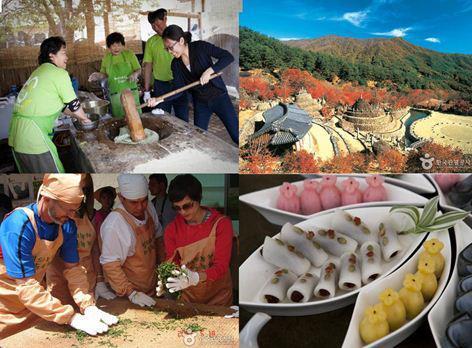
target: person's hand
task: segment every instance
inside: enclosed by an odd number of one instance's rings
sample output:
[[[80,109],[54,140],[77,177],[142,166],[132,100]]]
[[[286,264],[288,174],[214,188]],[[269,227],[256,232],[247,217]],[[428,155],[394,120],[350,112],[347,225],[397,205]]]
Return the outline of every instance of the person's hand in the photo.
[[[144,94],[143,98],[144,102],[149,102],[147,101],[151,98],[151,94],[150,91],[145,91]]]
[[[158,284],[156,288],[156,296],[158,297],[162,297],[165,293],[165,289],[163,284],[159,279]]]
[[[138,305],[142,307],[147,306],[151,307],[155,305],[156,303],[151,297],[142,292],[133,291],[128,297],[131,302]]]
[[[118,323],[118,317],[115,316],[107,313],[99,309],[95,306],[90,306],[86,308],[85,307],[84,313],[85,317],[91,321],[102,322],[109,326],[113,325],[117,323]]]
[[[214,71],[211,67],[206,70],[205,70],[203,74],[201,75],[200,80],[201,85],[204,85],[208,83],[212,74],[214,73]]]
[[[105,324],[99,321],[92,320],[84,315],[80,314],[81,313],[76,313],[72,318],[70,325],[74,329],[83,331],[90,335],[94,336],[98,333],[102,333],[108,331],[108,326]]]
[[[163,99],[159,98],[150,98],[147,102],[147,106],[150,107],[154,107],[159,104],[163,102]]]
[[[138,81],[139,77],[141,74],[141,72],[140,71],[136,71],[134,72],[129,75],[128,79],[130,82],[134,82]]]
[[[78,117],[79,121],[84,124],[91,123],[92,121],[86,116],[84,117]]]
[[[98,72],[94,72],[89,76],[88,80],[89,82],[93,82],[102,80],[104,77],[104,75],[102,73]]]
[[[95,300],[96,300],[100,297],[101,297],[107,300],[111,300],[115,298],[116,298],[116,296],[113,292],[109,290],[105,282],[99,282],[96,284],[95,291]]]
[[[198,284],[199,280],[199,276],[198,272],[194,272],[186,268],[186,265],[181,266],[182,272],[176,270],[171,273],[178,277],[169,277],[167,280],[166,286],[169,290],[170,293],[176,292],[184,289],[190,286],[194,286]]]

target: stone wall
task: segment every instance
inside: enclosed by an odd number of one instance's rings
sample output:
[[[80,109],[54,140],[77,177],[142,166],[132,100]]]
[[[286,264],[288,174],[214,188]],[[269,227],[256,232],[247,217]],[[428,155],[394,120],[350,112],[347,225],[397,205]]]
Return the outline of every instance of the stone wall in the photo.
[[[380,132],[389,132],[395,129],[395,121],[392,116],[388,115],[383,115],[376,117],[362,117],[349,115],[345,114],[340,122],[341,126],[346,130],[353,132],[355,132],[357,127],[359,131]]]

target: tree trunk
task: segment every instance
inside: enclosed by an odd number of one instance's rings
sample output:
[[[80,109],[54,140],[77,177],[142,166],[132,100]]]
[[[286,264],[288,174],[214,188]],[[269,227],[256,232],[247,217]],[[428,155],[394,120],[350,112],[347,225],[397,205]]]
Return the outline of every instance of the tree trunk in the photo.
[[[92,45],[95,41],[95,32],[94,11],[94,5],[93,0],[83,0],[81,1],[85,1],[85,21],[87,34],[87,38],[90,45]]]
[[[61,11],[62,16],[60,16],[62,25],[65,33],[64,34],[66,43],[69,45],[73,44],[74,40],[74,29],[72,26],[71,20],[72,20],[74,15],[73,6],[73,1],[71,0],[66,0],[65,3],[65,7],[64,11]]]
[[[48,23],[48,37],[54,36],[61,35],[60,31],[51,13],[51,10],[49,6],[46,1],[42,0],[40,3],[42,7],[43,8],[39,10],[45,17]]]
[[[109,14],[111,11],[111,0],[104,0],[104,8],[103,17],[105,33],[105,37],[109,35],[111,31],[110,29]]]

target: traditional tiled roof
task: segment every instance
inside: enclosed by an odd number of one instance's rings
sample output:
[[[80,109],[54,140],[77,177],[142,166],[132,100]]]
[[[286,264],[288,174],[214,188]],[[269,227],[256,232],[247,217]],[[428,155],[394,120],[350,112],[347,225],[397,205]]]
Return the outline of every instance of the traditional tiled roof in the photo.
[[[295,105],[289,105],[280,103],[280,104],[264,112],[263,115],[265,123],[261,129],[260,129],[251,136],[252,140],[266,133],[271,133],[273,135],[270,141],[270,145],[279,145],[297,142],[306,135],[312,124],[312,118],[306,112]]]

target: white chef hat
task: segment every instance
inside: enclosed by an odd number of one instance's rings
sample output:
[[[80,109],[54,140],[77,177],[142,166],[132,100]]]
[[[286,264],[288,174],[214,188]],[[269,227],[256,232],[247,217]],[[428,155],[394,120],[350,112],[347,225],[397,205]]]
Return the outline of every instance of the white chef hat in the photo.
[[[117,179],[119,186],[120,193],[124,198],[134,200],[143,198],[148,196],[148,182],[145,176],[141,174],[120,174]]]

